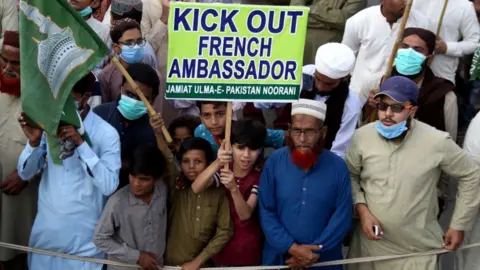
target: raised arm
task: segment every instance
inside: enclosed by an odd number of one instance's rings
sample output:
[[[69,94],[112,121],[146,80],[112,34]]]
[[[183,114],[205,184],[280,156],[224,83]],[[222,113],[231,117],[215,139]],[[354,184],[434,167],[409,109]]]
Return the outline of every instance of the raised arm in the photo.
[[[98,142],[98,146],[100,150],[99,156],[96,154],[87,142],[84,142],[78,146],[76,150],[84,166],[83,167],[87,175],[91,178],[93,185],[97,187],[106,197],[114,193],[119,185],[119,171],[121,167],[120,148],[120,141],[118,133],[113,129],[103,132],[105,133]],[[102,128],[104,125],[98,125],[97,128]]]
[[[202,192],[209,187],[216,181],[219,186],[220,182],[219,176],[217,173],[224,165],[230,163],[231,159],[232,152],[225,150],[225,141],[223,141],[221,145],[217,155],[217,159],[198,176],[192,184],[191,187],[194,193],[198,193]]]

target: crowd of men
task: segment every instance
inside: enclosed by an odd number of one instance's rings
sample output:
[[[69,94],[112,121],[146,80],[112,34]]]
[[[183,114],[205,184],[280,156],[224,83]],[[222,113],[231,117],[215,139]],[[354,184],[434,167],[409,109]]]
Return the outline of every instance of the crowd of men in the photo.
[[[350,258],[407,254],[444,248],[455,251],[465,243],[480,243],[480,114],[475,116],[477,96],[480,91],[480,0],[414,0],[396,53],[391,75],[385,74],[406,7],[405,0],[382,0],[380,5],[366,7],[363,0],[263,1],[243,1],[239,4],[295,5],[310,6],[300,99],[290,104],[234,102],[230,142],[224,138],[227,121],[227,103],[214,101],[168,100],[164,98],[167,68],[169,0],[67,0],[111,50],[158,113],[150,116],[145,105],[114,63],[106,59],[75,84],[71,92],[83,124],[83,130],[61,124],[56,135],[62,145],[68,142],[73,147],[61,150],[62,165],[55,164],[49,152],[45,132],[29,124],[28,117],[22,113],[20,75],[20,46],[18,28],[18,0],[2,0],[0,4],[1,30],[0,79],[0,241],[86,258],[79,260],[0,248],[0,270],[73,270],[131,269],[116,265],[103,265],[88,260],[94,258],[139,265],[142,269],[153,270],[165,265],[191,270],[208,267],[287,265],[294,270],[306,269],[317,263]],[[327,270],[433,270],[437,269],[474,270],[480,268],[478,249],[456,251],[454,265],[442,266],[437,255],[322,267]],[[446,230],[440,228],[439,217],[447,208],[454,209]],[[174,141],[168,144],[161,133],[165,125]],[[476,53],[470,69],[462,68],[464,60]],[[204,2],[234,3],[230,0],[200,0]],[[84,142],[83,131],[88,133],[90,143]],[[468,126],[465,138],[461,143],[460,135]]]

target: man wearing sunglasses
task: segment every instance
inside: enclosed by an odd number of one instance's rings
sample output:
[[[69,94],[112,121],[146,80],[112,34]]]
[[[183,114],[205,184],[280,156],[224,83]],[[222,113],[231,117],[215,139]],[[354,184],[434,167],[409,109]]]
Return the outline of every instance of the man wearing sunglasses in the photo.
[[[386,255],[397,255],[443,248],[455,250],[463,243],[464,231],[472,228],[480,202],[478,194],[480,186],[480,172],[477,166],[451,138],[448,133],[440,131],[415,119],[419,91],[416,83],[406,77],[394,76],[384,82],[380,87],[380,91],[375,97],[379,120],[362,127],[355,132],[346,154],[346,159],[352,181],[353,202],[360,221],[355,227],[349,252],[349,258]],[[436,189],[442,172],[458,179],[458,190],[455,210],[448,231],[444,234],[436,218],[439,210]],[[438,257],[434,255],[379,262],[349,265],[346,270],[409,270],[413,269],[432,270],[438,269]]]

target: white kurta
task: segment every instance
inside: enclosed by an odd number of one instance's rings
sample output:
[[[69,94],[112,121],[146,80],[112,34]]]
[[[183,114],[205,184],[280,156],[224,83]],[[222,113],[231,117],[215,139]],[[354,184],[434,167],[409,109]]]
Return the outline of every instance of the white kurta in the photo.
[[[464,145],[463,147],[469,156],[473,158],[478,165],[480,165],[480,114],[479,112],[471,122],[468,128],[464,141]],[[456,256],[455,263],[455,270],[476,270],[480,269],[480,259],[479,252],[478,248],[474,248],[458,252],[454,255]],[[480,215],[477,215],[475,223],[471,231],[466,232],[465,236],[465,240],[464,244],[480,243]]]
[[[436,187],[442,172],[459,179],[456,207],[449,227],[458,230],[471,230],[480,204],[480,172],[478,166],[467,155],[449,136],[447,132],[442,132],[417,120],[413,120],[409,130],[402,142],[398,144],[383,138],[375,129],[375,123],[369,124],[357,130],[351,142],[345,158],[351,173],[353,204],[364,203],[370,211],[379,221],[384,233],[383,239],[376,241],[368,240],[364,235],[359,224],[355,227],[349,252],[349,258],[370,256],[397,255],[442,248],[443,232],[437,220],[438,208]],[[437,256],[426,256],[397,260],[349,265],[346,270],[434,270],[438,268]]]
[[[443,21],[439,36],[447,43],[447,50],[445,54],[436,54],[432,63],[431,67],[435,75],[447,79],[455,84],[455,76],[458,65],[459,58],[466,55],[473,54],[478,46],[480,38],[480,29],[475,10],[472,3],[467,0],[449,0]],[[428,17],[432,25],[431,30],[436,33],[440,17],[445,1],[445,0],[418,0],[413,2],[413,8],[417,10]]]
[[[31,181],[22,191],[19,195],[13,196],[0,193],[0,241],[15,244],[27,246],[31,230],[37,210],[38,181]],[[25,146],[27,139],[22,130],[17,120],[21,112],[21,107],[20,98],[14,97],[0,92],[0,182],[3,182],[6,178],[16,171],[17,163],[19,157]],[[7,261],[13,259],[19,252],[9,249],[0,249],[0,261]]]
[[[382,77],[388,64],[388,61],[392,51],[398,32],[400,26],[401,18],[391,26],[381,12],[380,5],[376,5],[365,9],[361,11],[347,20],[342,43],[350,47],[357,56],[356,62],[351,81],[350,87],[359,97],[361,104],[363,104],[367,101],[370,90],[366,85],[376,77]],[[412,9],[407,22],[407,27],[413,27],[428,28],[429,24],[428,19]]]

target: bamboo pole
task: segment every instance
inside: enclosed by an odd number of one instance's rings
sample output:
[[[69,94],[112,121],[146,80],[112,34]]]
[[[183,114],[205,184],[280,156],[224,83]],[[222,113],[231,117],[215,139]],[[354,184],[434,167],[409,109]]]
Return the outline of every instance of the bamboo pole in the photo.
[[[407,0],[407,3],[403,14],[401,23],[398,31],[397,38],[392,49],[388,64],[387,69],[383,78],[382,82],[388,79],[391,75],[391,73],[393,69],[394,62],[398,49],[403,38],[403,35],[406,25],[411,9],[413,1],[414,0]]]
[[[230,139],[231,135],[232,115],[233,112],[232,107],[232,102],[228,102],[227,105],[226,125],[225,128],[225,135],[224,139],[225,143],[225,149],[226,151],[230,151]],[[229,169],[229,164],[225,164],[224,168],[227,169]]]
[[[406,27],[406,26],[413,2],[413,0],[407,0],[407,3],[403,14],[402,17],[401,23],[399,28],[396,40],[392,49],[391,55],[390,55],[387,67],[387,69],[381,81],[381,83],[382,83],[390,77],[393,69],[394,63],[395,58],[401,42],[403,38],[403,34]],[[369,118],[369,122],[374,122],[379,119],[378,118],[378,114],[376,109],[374,109],[370,114],[368,120]]]
[[[112,61],[121,72],[126,79],[129,84],[131,85],[135,92],[141,100],[145,105],[150,116],[154,115],[158,114],[157,113],[146,98],[138,86],[129,74],[116,57],[110,57]],[[168,131],[165,126],[162,126],[161,130],[163,135],[168,144],[172,143],[172,139]],[[158,137],[157,140],[158,142]]]
[[[443,20],[445,15],[446,9],[448,5],[449,0],[445,0],[442,11],[440,16],[439,21],[437,28],[436,35],[437,39],[439,38],[441,27],[443,23]]]

